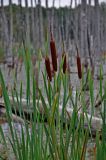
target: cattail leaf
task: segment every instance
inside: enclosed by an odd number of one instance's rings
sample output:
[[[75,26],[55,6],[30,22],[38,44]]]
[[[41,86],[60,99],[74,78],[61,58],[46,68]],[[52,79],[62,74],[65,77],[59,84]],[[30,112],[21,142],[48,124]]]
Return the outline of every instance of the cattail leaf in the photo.
[[[54,124],[53,123],[53,121],[55,118],[54,119],[56,109],[57,107],[58,94],[59,93],[57,93],[54,98],[53,105],[52,104],[51,114],[50,125]]]
[[[49,115],[49,110],[46,103],[44,98],[42,94],[40,89],[38,89],[39,93],[42,103],[43,107],[44,107],[44,111],[48,119],[48,122],[50,120]]]

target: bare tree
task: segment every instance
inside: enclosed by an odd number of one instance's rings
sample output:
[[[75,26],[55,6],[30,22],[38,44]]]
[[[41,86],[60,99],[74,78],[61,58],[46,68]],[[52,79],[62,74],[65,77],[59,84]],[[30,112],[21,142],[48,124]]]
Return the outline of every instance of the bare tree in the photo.
[[[39,25],[39,48],[42,48],[43,46],[43,20],[42,13],[41,0],[38,0],[38,13],[39,23],[38,27]]]
[[[87,7],[86,9],[87,4],[87,0],[82,0],[81,3],[80,19],[80,34],[81,32],[80,37],[80,42],[81,46],[80,44],[80,50],[82,55],[87,55]]]
[[[55,0],[53,0],[52,3],[52,9],[51,13],[52,11],[51,15],[52,13],[51,18],[51,22],[52,30],[54,30],[54,15],[55,17],[54,13],[55,15],[54,11],[55,12],[54,8],[55,2]]]
[[[100,30],[101,34],[100,37],[101,39],[100,40],[102,48],[102,52],[106,51],[106,4],[103,2],[101,5],[101,17]]]
[[[100,54],[100,11],[99,4],[99,0],[95,0],[95,10],[94,23],[94,40],[95,50],[95,54],[98,55]]]
[[[31,0],[31,25],[32,23],[31,28],[31,33],[32,37],[31,35],[33,47],[35,47],[36,42],[35,37],[35,27],[34,14],[34,7],[33,0]]]
[[[38,28],[39,24],[39,17],[38,19],[39,14],[37,13],[39,13],[38,9],[39,11],[37,4],[37,0],[34,0],[35,4],[34,15],[34,22],[35,28],[34,26],[35,34],[35,42],[36,42],[34,46],[35,46],[36,49],[38,49],[40,45],[39,44],[39,26]]]
[[[26,37],[25,35],[26,39],[26,43],[29,47],[30,43],[30,29],[29,16],[28,4],[28,0],[25,0],[26,14]]]
[[[74,29],[75,27],[74,32],[74,39],[76,44],[78,45],[78,17],[79,13],[77,9],[77,0],[75,0],[75,11],[74,14],[75,16],[74,27],[75,25]]]
[[[17,32],[19,33],[17,33],[18,43],[21,44],[23,40],[24,35],[23,37],[24,31],[23,33],[24,25],[23,18],[22,5],[22,0],[18,0],[18,2],[19,10],[17,14],[18,14],[17,17],[17,22],[18,28]]]
[[[45,0],[46,12],[46,19],[47,19],[46,23],[47,27],[46,25],[47,29],[48,30],[49,30],[49,26],[50,24],[49,20],[50,20],[48,8],[49,7],[48,4],[48,0]]]
[[[13,18],[12,5],[12,0],[9,0],[9,17],[10,15],[9,28],[10,28],[9,31],[10,34],[9,35],[10,44],[9,45],[9,55],[13,56],[12,55],[13,47]]]
[[[3,0],[1,0],[1,33],[2,31],[1,35],[3,44],[3,48],[6,55],[8,55],[9,39],[9,33],[7,19],[5,14]]]

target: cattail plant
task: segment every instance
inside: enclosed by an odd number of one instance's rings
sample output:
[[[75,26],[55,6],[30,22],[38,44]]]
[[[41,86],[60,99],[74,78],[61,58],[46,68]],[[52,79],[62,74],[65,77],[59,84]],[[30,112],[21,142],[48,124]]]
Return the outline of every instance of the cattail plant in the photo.
[[[53,40],[53,36],[50,28],[51,39],[50,42],[50,47],[51,53],[52,63],[53,69],[56,73],[57,69],[57,57],[56,50],[55,41]]]
[[[66,55],[65,51],[62,55],[63,61],[63,72],[65,75],[67,68],[67,62]]]
[[[64,44],[63,37],[62,38],[63,43],[62,41],[63,52],[62,56],[63,62],[63,72],[65,75],[67,68],[67,60],[66,53],[64,48]]]
[[[52,74],[50,65],[50,61],[48,56],[46,56],[45,59],[45,63],[47,75],[49,80],[52,81]]]
[[[79,55],[77,46],[76,45],[77,53],[77,58],[76,56],[77,62],[77,64],[78,76],[80,80],[82,77],[82,70],[81,63],[81,59]]]

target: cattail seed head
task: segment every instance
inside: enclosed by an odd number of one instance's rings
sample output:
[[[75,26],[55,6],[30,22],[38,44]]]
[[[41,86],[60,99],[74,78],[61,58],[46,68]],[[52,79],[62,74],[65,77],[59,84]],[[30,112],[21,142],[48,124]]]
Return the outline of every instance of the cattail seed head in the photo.
[[[50,65],[50,61],[48,56],[46,56],[45,61],[46,70],[47,74],[49,80],[52,81],[52,74]]]
[[[62,56],[63,60],[63,72],[65,75],[67,68],[67,63],[66,54],[64,52]]]
[[[50,47],[51,52],[52,64],[54,71],[57,71],[57,57],[56,50],[55,41],[53,39],[52,32],[51,34]]]
[[[77,64],[78,76],[80,80],[82,77],[82,72],[81,61],[81,57],[80,59],[79,55],[77,51]]]
[[[55,73],[55,71],[54,70],[52,65],[51,70],[52,77],[54,77]]]

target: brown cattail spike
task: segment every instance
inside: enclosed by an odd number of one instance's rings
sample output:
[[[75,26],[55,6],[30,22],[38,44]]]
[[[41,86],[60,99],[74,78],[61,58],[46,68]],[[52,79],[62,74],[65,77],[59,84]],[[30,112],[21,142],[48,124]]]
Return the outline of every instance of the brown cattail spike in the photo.
[[[67,65],[66,54],[64,52],[62,56],[63,60],[63,73],[65,74],[67,69]]]
[[[51,53],[52,63],[54,71],[57,71],[57,57],[56,50],[55,41],[53,40],[52,31],[51,34],[50,47]]]
[[[50,61],[48,56],[46,56],[45,61],[45,63],[47,75],[50,81],[52,81],[52,74],[50,65]]]
[[[81,60],[78,53],[77,51],[77,64],[78,76],[80,80],[82,77],[82,71],[81,64]]]

